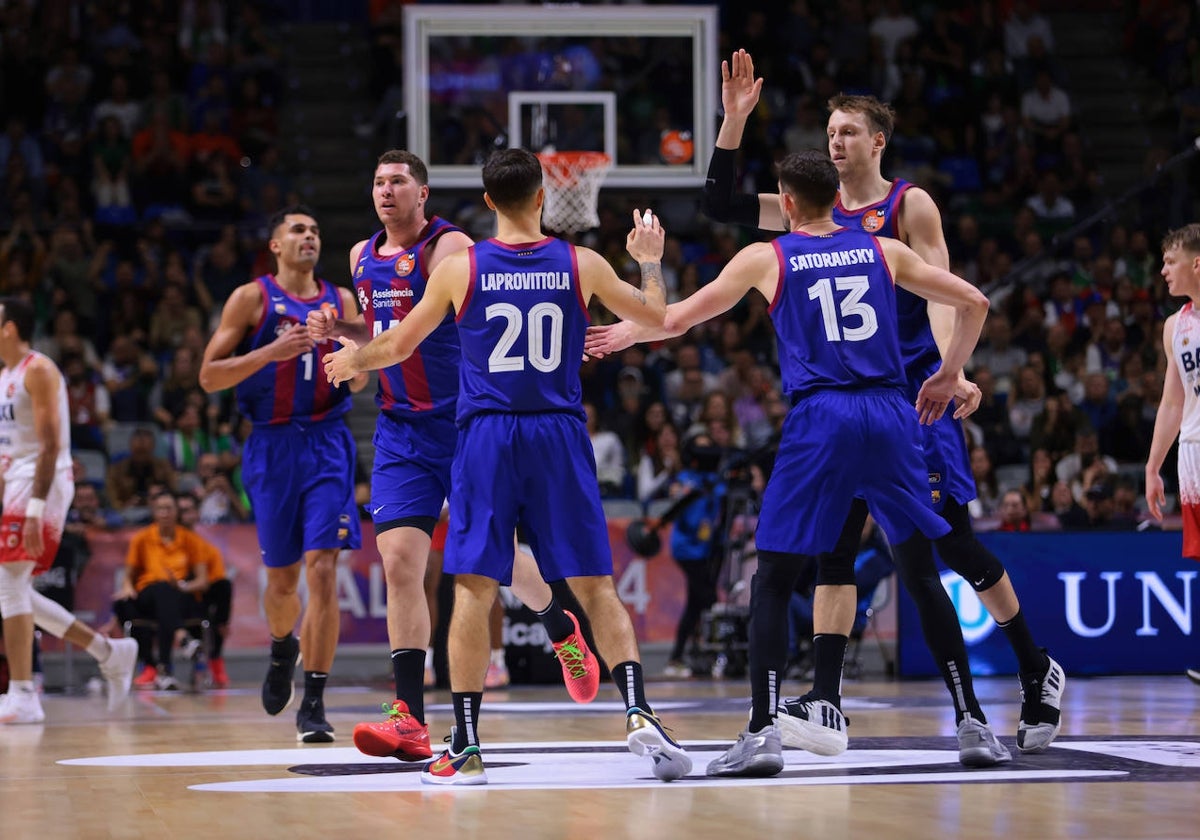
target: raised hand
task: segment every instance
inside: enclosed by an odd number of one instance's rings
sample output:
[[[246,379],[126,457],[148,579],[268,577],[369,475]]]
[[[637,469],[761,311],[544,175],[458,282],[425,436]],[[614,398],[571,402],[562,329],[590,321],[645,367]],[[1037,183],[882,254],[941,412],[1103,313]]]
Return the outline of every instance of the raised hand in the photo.
[[[754,79],[753,59],[743,48],[733,52],[731,62],[722,61],[722,103],[726,118],[746,119],[758,104],[763,83],[763,78]]]
[[[644,262],[660,262],[663,255],[665,238],[665,233],[657,216],[646,210],[644,216],[639,210],[634,209],[633,214],[634,220],[633,227],[627,237],[627,250],[631,257],[640,264]],[[645,221],[645,216],[650,216],[650,224]]]
[[[324,306],[319,309],[308,312],[306,325],[310,339],[316,343],[322,343],[332,338],[337,319],[337,312],[331,307]]]

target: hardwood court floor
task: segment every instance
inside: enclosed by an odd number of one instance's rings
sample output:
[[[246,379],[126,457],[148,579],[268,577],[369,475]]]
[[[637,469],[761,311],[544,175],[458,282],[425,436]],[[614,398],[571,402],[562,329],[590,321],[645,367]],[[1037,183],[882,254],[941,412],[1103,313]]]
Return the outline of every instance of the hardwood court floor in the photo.
[[[1013,741],[1019,709],[1015,678],[977,681],[989,719],[1015,754],[1012,763],[988,770],[967,770],[958,765],[952,722],[940,683],[853,682],[846,685],[852,749],[836,759],[787,750],[784,774],[771,780],[706,780],[703,768],[746,723],[746,682],[650,683],[649,697],[694,758],[693,774],[668,786],[653,780],[649,763],[625,750],[622,709],[610,687],[590,707],[574,707],[560,688],[523,688],[487,694],[480,723],[490,784],[481,788],[430,788],[419,784],[419,766],[361,756],[349,741],[354,722],[374,718],[386,691],[331,687],[326,703],[339,740],[331,745],[297,746],[290,712],[271,719],[260,710],[257,684],[202,694],[139,693],[118,716],[106,717],[101,697],[47,696],[45,726],[0,728],[0,830],[5,838],[374,838],[394,837],[579,838],[738,838],[765,834],[781,838],[1200,838],[1200,688],[1181,677],[1073,679],[1068,682],[1061,739],[1042,756],[1018,756]],[[447,733],[452,717],[445,691],[430,696],[435,737]]]

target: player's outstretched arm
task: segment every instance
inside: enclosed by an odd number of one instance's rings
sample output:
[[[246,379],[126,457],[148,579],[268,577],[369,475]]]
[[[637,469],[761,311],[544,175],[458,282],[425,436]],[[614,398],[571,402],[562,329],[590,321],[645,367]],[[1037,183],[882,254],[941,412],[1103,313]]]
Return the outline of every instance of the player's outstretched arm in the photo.
[[[463,252],[446,259],[431,274],[421,300],[396,326],[384,331],[361,347],[348,336],[335,336],[344,346],[339,350],[325,356],[324,367],[329,382],[334,385],[349,381],[362,372],[379,369],[403,362],[412,354],[423,340],[438,327],[455,302],[454,288],[465,288],[469,268],[467,254]]]
[[[1175,358],[1173,347],[1173,335],[1178,315],[1173,313],[1165,322],[1163,332],[1163,346],[1167,364],[1163,392],[1157,412],[1150,451],[1145,469],[1145,496],[1149,511],[1155,519],[1162,521],[1165,502],[1164,484],[1160,472],[1167,454],[1180,431],[1185,396],[1183,383]]]
[[[259,322],[263,304],[261,289],[256,283],[249,283],[239,287],[230,295],[222,312],[221,322],[207,345],[199,374],[201,388],[210,393],[233,387],[271,362],[289,360],[311,350],[314,346],[305,325],[297,324],[279,334],[273,342],[243,355],[233,355],[243,337]]]
[[[762,78],[755,79],[752,57],[744,50],[737,50],[729,62],[722,61],[722,101],[724,114],[710,163],[701,203],[702,212],[715,221],[777,231],[786,229],[776,194],[744,194],[735,192],[735,154],[741,143],[746,122],[758,103],[763,82]]]
[[[728,311],[752,288],[757,288],[769,300],[773,299],[778,277],[778,262],[773,246],[768,243],[756,243],[745,248],[736,255],[715,279],[687,298],[667,307],[665,319],[661,327],[645,327],[626,321],[606,326],[590,327],[585,338],[585,354],[601,359],[637,343],[660,340],[681,335],[694,326]]]

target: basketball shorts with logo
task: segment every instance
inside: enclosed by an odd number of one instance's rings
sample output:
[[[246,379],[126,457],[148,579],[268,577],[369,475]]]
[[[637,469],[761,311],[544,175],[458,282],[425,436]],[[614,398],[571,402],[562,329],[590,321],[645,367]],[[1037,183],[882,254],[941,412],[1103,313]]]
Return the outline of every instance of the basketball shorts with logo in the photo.
[[[297,562],[309,550],[356,548],[361,547],[361,530],[354,495],[354,479],[356,452],[354,437],[341,418],[310,425],[288,424],[256,427],[246,442],[243,454],[243,480],[252,505],[263,562],[270,567],[285,567]]]
[[[787,553],[816,554],[834,549],[854,497],[862,498],[894,546],[906,540],[918,530],[932,539],[948,534],[949,526],[932,508],[916,412],[898,389],[867,390],[818,392],[801,398],[786,417],[775,466],[764,494],[756,538],[758,549]]]
[[[975,499],[977,494],[964,432],[961,421],[954,419],[953,415],[956,405],[952,404],[938,421],[930,425],[919,425],[928,476],[928,486],[934,508],[939,514],[944,510],[947,498],[953,498],[963,506]],[[915,405],[920,388],[928,377],[938,370],[939,364],[933,364],[921,375],[912,378],[909,383],[907,396],[910,405]]]
[[[458,430],[452,413],[400,419],[382,411],[378,417],[373,441],[375,450],[371,481],[371,497],[369,512],[376,526],[413,517],[437,519],[450,492],[451,467],[458,438]]]
[[[1182,556],[1200,560],[1200,442],[1185,441],[1181,440],[1178,449],[1178,468],[1180,505],[1183,523],[1183,547]]]
[[[28,503],[33,497],[33,477],[12,477],[5,480],[3,496],[3,513],[0,517],[0,563],[34,561],[34,574],[40,574],[51,567],[60,545],[67,514],[74,495],[73,475],[70,469],[57,471],[47,494],[42,520],[42,538],[45,550],[36,558],[29,556],[24,545],[25,514]]]
[[[514,530],[519,522],[546,582],[581,576],[612,575],[613,569],[607,524],[601,504],[593,451],[582,417],[564,411],[533,414],[483,414],[475,416],[461,432],[453,464],[449,530],[443,571],[452,574],[478,574],[510,585],[514,555]]]

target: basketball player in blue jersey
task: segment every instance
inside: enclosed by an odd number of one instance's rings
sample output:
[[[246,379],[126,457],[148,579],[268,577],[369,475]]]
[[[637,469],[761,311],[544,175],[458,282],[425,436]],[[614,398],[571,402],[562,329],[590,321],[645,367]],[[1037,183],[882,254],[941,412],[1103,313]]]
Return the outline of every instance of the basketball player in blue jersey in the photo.
[[[353,743],[366,754],[414,761],[433,757],[424,712],[424,666],[432,627],[423,585],[433,532],[451,486],[451,463],[459,435],[454,419],[459,393],[460,341],[453,317],[447,314],[406,360],[381,370],[376,400],[378,407],[370,506],[387,586],[387,618],[396,700],[384,706],[385,720],[355,726]],[[355,245],[350,254],[350,268],[363,314],[352,319],[334,318],[334,312],[318,310],[309,314],[310,336],[319,341],[344,335],[363,345],[405,321],[425,295],[430,274],[453,255],[465,252],[473,243],[465,233],[442,218],[425,216],[429,191],[426,165],[415,154],[393,149],[378,158],[373,185],[374,208],[384,229]],[[577,702],[590,702],[598,691],[599,669],[572,615],[560,607],[531,557],[520,552],[512,589],[520,600],[540,615],[562,666],[568,690]]]
[[[235,387],[239,409],[254,425],[243,452],[243,476],[252,505],[267,578],[263,604],[272,637],[269,668],[262,689],[262,704],[274,716],[289,706],[294,696],[294,672],[297,661],[304,661],[305,692],[297,717],[298,740],[307,743],[331,742],[335,737],[324,713],[323,692],[334,657],[341,626],[336,588],[336,563],[339,550],[361,546],[360,526],[354,499],[355,442],[343,419],[350,407],[350,390],[365,387],[365,375],[346,385],[331,386],[322,374],[323,359],[333,348],[333,342],[313,343],[306,327],[308,312],[325,308],[342,315],[354,309],[354,295],[315,276],[321,236],[312,211],[298,205],[281,211],[271,220],[269,247],[277,262],[277,271],[236,288],[224,305],[220,323],[206,349],[200,373],[200,384],[209,393]],[[302,564],[309,593],[298,641],[292,633],[303,607],[297,591]]]
[[[957,410],[921,430],[932,500],[952,529],[951,538],[937,548],[943,562],[971,585],[1009,641],[1017,661],[1023,700],[1016,743],[1023,752],[1044,751],[1058,734],[1065,673],[1034,641],[1010,579],[1000,561],[975,537],[966,505],[976,496],[961,421],[979,405],[979,390],[963,378],[959,384]],[[927,192],[902,180],[886,180],[881,173],[881,159],[892,130],[894,116],[889,106],[870,97],[836,96],[829,102],[828,149],[841,179],[832,217],[842,225],[903,241],[927,262],[946,269],[949,261],[939,210]],[[944,591],[928,541],[916,541],[897,558],[900,575],[920,612],[923,632],[955,703],[961,761],[974,767],[1007,760],[1007,750],[994,739],[973,689],[966,649],[953,605]],[[733,195],[734,158],[746,120],[757,102],[763,79],[755,79],[750,56],[740,49],[722,68],[725,115],[714,150],[704,195],[704,211],[713,219],[769,230],[783,229],[775,195]],[[866,510],[860,500],[851,511],[841,544],[825,566],[815,600],[816,668],[829,672],[822,685],[833,685],[833,675],[841,671],[856,595],[851,569]],[[948,310],[903,292],[897,294],[901,347],[911,397],[928,373],[937,366],[948,336]]]
[[[344,351],[327,359],[326,370],[332,382],[407,359],[454,310],[461,343],[461,384],[456,417],[461,432],[454,459],[445,570],[456,575],[449,647],[456,724],[449,749],[425,767],[421,780],[433,784],[486,784],[476,727],[488,657],[488,614],[499,584],[507,583],[513,573],[513,530],[523,524],[544,579],[567,580],[590,618],[597,643],[625,700],[627,741],[632,751],[653,758],[655,776],[668,782],[690,772],[691,760],[667,734],[646,702],[636,637],[612,580],[612,561],[591,446],[586,430],[579,375],[589,300],[594,296],[619,316],[649,325],[661,324],[666,298],[660,267],[664,234],[655,220],[648,227],[638,219],[626,245],[642,269],[641,289],[622,282],[599,253],[541,234],[540,220],[544,197],[541,164],[533,154],[520,148],[495,152],[483,166],[484,198],[499,220],[497,236],[445,260],[431,276],[423,298],[402,323],[356,351],[348,340]]]
[[[779,163],[779,212],[790,232],[769,243],[756,243],[740,251],[713,281],[687,299],[670,306],[662,329],[648,329],[625,323],[590,330],[585,351],[604,356],[636,342],[674,337],[731,308],[752,288],[765,296],[776,332],[784,391],[793,406],[785,421],[775,465],[765,490],[756,535],[759,563],[754,583],[750,631],[751,720],[735,746],[708,766],[710,776],[775,775],[783,768],[781,730],[796,722],[777,699],[786,662],[788,602],[801,569],[819,554],[833,550],[856,498],[864,500],[894,546],[903,546],[915,539],[944,540],[951,529],[929,504],[917,422],[935,423],[952,403],[963,364],[970,358],[986,316],[989,302],[977,289],[945,270],[928,264],[902,243],[840,226],[830,216],[837,193],[838,171],[822,151],[790,153]],[[951,330],[943,361],[918,388],[915,413],[907,392],[895,300],[902,290],[951,307]],[[844,731],[817,726],[810,749],[830,754],[844,750]],[[840,712],[823,699],[808,706],[818,721]]]

